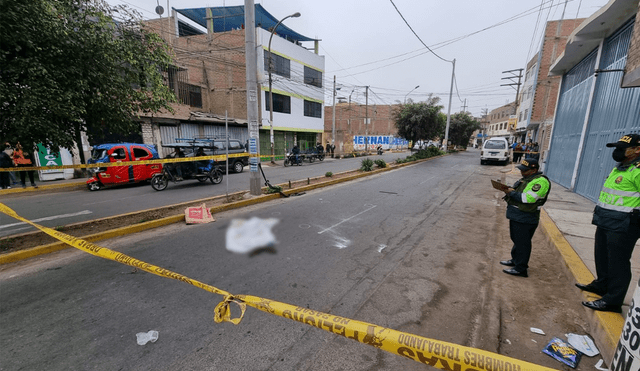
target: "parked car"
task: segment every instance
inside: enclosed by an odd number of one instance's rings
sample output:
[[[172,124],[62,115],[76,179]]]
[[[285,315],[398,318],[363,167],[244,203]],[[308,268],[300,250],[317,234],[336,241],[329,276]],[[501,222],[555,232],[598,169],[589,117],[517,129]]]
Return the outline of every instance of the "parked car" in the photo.
[[[244,166],[249,166],[249,154],[240,140],[234,139],[230,139],[226,140],[224,139],[197,138],[191,139],[178,138],[175,142],[184,143],[196,143],[200,142],[207,143],[207,147],[205,147],[205,154],[209,156],[214,155],[226,155],[227,151],[227,142],[229,149],[228,151],[229,155],[241,155],[239,156],[229,157],[229,170],[238,173],[242,173]],[[222,164],[225,162],[221,161],[219,162]]]
[[[499,137],[492,137],[485,141],[482,148],[481,153],[481,166],[489,162],[500,162],[506,165],[509,161],[509,146],[508,142],[505,138]]]
[[[89,164],[96,164],[98,167],[89,169],[91,176],[86,182],[87,186],[90,191],[96,191],[107,185],[111,185],[129,183],[134,183],[151,180],[153,175],[162,171],[162,164],[135,165],[111,167],[99,167],[99,164],[106,163],[138,161],[159,159],[158,151],[155,146],[151,145],[134,143],[118,143],[114,144],[104,144],[93,146],[91,154],[91,158],[86,162]]]

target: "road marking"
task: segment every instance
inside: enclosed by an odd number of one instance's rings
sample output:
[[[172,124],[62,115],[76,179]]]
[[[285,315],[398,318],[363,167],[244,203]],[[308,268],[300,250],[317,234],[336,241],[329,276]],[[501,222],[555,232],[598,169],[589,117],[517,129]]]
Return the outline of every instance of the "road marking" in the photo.
[[[53,220],[58,219],[71,217],[81,215],[85,215],[90,214],[93,212],[89,210],[85,210],[75,213],[65,214],[46,217],[32,220],[33,222],[37,222]],[[24,222],[20,222],[18,223],[14,223],[1,226],[0,225],[0,229],[6,228],[14,226],[23,225],[28,224]]]
[[[332,229],[333,228],[347,221],[351,220],[351,219],[360,215],[376,207],[378,205],[370,205],[371,207],[361,212],[346,219],[345,219],[338,223],[322,231],[318,232],[318,234],[321,234]]]
[[[425,180],[424,181],[419,183],[419,185],[424,183],[434,178],[436,176],[433,176]]]

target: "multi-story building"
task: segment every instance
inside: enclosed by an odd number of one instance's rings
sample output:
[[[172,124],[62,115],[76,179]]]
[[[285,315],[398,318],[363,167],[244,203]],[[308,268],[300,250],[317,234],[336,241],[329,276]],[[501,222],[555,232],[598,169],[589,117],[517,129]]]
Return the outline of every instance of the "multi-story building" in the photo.
[[[244,6],[174,9],[171,17],[152,20],[145,22],[168,42],[175,55],[175,64],[164,73],[166,82],[175,92],[179,102],[173,105],[175,112],[162,112],[154,114],[141,114],[143,139],[145,143],[159,144],[173,141],[176,137],[223,137],[227,134],[244,142],[248,138],[244,14]],[[317,54],[318,41],[300,34],[281,24],[272,35],[271,30],[279,21],[258,4],[255,6],[258,79],[258,89],[261,93],[256,99],[259,105],[260,145],[262,155],[270,154],[270,110],[268,68],[270,59],[272,63],[273,121],[275,153],[280,156],[296,142],[303,147],[313,145],[320,140],[323,130],[323,89],[324,57]],[[303,46],[303,42],[313,42],[315,47],[311,51]],[[225,120],[230,130],[225,133]],[[267,51],[271,40],[271,54]]]
[[[516,114],[517,122],[513,131],[514,141],[525,143],[532,138],[527,136],[527,130],[529,123],[529,117],[533,104],[533,93],[538,67],[538,53],[527,63],[527,66],[521,91],[519,94],[518,106]]]
[[[487,137],[505,137],[511,142],[513,138],[513,130],[510,128],[509,123],[510,118],[515,114],[515,102],[511,102],[500,107],[492,110],[489,112],[486,134],[487,132]]]
[[[518,120],[515,133],[517,141],[534,142],[539,143],[540,149],[543,154],[548,148],[556,105],[560,80],[560,76],[547,76],[550,67],[554,60],[563,54],[569,36],[585,19],[581,18],[547,22],[540,50],[528,63],[522,88],[517,116]]]

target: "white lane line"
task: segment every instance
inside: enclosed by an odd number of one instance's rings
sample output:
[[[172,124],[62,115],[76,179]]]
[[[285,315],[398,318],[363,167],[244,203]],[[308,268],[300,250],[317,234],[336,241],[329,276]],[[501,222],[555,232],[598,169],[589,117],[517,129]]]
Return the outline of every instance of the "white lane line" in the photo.
[[[65,214],[46,217],[32,220],[32,222],[38,222],[58,219],[72,217],[80,215],[85,215],[90,214],[93,212],[89,210],[85,210],[75,213]],[[0,229],[21,225],[28,224],[24,222],[18,222],[20,223],[16,223],[4,225],[0,226]]]
[[[424,183],[434,178],[436,176],[433,176],[419,183],[419,185]]]
[[[318,232],[318,234],[321,234],[332,229],[333,228],[347,221],[351,220],[351,219],[360,215],[376,207],[378,205],[371,205],[371,207],[353,216],[343,220],[340,222],[322,231]]]

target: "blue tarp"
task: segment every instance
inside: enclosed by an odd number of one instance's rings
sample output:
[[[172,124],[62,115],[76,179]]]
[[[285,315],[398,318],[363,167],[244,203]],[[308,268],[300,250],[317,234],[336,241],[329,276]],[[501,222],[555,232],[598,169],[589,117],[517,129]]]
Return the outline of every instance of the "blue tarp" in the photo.
[[[227,7],[210,7],[214,25],[214,32],[222,32],[244,28],[244,6],[229,6]],[[278,20],[269,13],[259,4],[255,4],[255,21],[256,27],[260,27],[268,31],[278,23]],[[207,27],[206,12],[206,7],[204,8],[178,9],[172,8],[182,15],[205,28]],[[313,41],[316,40],[300,34],[292,30],[283,24],[280,24],[276,30],[276,34],[290,41]]]

